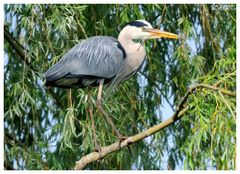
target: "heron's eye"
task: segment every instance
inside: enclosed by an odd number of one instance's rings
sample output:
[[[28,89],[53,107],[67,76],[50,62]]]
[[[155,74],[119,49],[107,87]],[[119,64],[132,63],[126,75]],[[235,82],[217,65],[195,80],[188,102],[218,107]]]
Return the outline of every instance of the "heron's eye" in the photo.
[[[147,31],[147,28],[145,27],[141,27],[141,28],[143,32]]]
[[[150,32],[148,31],[152,29],[149,27],[141,27],[143,33],[144,32]]]
[[[143,40],[141,39],[134,39],[132,40],[134,43],[138,43],[142,44],[143,42]]]

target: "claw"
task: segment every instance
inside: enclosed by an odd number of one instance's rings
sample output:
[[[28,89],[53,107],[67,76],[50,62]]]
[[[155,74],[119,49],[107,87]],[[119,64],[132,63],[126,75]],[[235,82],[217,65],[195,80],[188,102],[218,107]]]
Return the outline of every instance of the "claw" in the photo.
[[[101,151],[101,147],[97,145],[96,145],[94,149],[92,150],[95,152],[96,152],[100,153]]]
[[[121,134],[117,136],[119,137],[118,138],[120,142],[121,142],[127,139],[129,137],[125,136],[122,136]]]
[[[96,145],[94,149],[94,153],[95,152],[99,153],[100,161],[103,157],[102,156],[101,150],[101,147],[97,145]]]

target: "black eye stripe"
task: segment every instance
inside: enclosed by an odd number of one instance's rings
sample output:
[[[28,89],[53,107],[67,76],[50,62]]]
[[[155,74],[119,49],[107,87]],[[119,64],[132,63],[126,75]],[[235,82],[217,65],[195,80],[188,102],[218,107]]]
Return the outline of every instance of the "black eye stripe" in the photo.
[[[148,25],[140,21],[135,21],[127,23],[124,27],[128,25],[131,26],[141,27],[148,26]]]

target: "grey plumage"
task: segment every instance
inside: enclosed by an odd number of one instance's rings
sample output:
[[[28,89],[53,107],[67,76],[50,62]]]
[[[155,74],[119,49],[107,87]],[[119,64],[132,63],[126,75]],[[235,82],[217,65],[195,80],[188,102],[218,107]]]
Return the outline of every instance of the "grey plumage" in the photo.
[[[98,84],[98,80],[103,78],[106,79],[105,83],[110,82],[120,70],[124,62],[126,54],[122,46],[117,39],[107,36],[97,36],[89,38],[82,42],[78,44],[68,51],[59,62],[54,65],[47,71],[45,75],[46,79],[46,85],[64,87],[74,87],[97,86]]]

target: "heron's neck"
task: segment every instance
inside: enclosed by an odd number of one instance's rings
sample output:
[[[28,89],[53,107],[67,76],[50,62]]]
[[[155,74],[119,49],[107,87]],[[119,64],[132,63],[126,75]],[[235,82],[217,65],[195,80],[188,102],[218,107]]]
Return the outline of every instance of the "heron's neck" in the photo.
[[[145,56],[146,56],[146,52],[144,46],[139,43],[135,43],[131,38],[132,37],[126,37],[126,34],[125,36],[120,34],[118,38],[119,41],[125,50],[127,56],[126,61],[127,65],[129,65],[132,70],[137,70],[140,66],[144,60]]]

